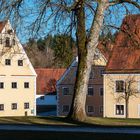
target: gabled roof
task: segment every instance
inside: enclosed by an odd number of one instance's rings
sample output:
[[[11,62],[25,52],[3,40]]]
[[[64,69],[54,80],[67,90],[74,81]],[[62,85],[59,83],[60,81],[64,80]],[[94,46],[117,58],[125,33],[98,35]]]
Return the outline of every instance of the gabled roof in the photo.
[[[37,74],[37,94],[44,94],[56,92],[56,82],[64,73],[66,69],[58,69],[42,68],[39,68],[35,69],[35,70]]]
[[[129,16],[126,16],[122,23],[121,28],[115,40],[115,45],[113,48],[112,54],[109,60],[106,68],[106,72],[109,73],[140,73],[140,15],[133,15]]]

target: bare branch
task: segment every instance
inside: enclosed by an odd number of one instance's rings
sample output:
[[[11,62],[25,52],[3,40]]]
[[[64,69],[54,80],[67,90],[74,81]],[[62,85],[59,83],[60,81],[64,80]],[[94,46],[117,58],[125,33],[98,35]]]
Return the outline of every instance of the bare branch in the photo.
[[[134,5],[134,6],[140,10],[140,4],[137,4],[139,3],[131,0],[113,0],[115,1],[111,1],[109,4],[109,6],[113,6],[119,4],[126,3]]]

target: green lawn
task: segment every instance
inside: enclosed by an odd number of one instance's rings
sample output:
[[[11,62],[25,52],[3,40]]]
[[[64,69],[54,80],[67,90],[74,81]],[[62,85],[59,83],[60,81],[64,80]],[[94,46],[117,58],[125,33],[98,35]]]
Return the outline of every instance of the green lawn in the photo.
[[[104,118],[88,117],[87,119],[84,123],[71,121],[66,119],[67,118],[61,117],[0,117],[0,123],[5,124],[32,124],[49,125],[77,125],[75,126],[81,125],[79,126],[83,125],[88,126],[86,125],[92,126],[96,125],[101,126],[140,126],[140,119],[122,119],[108,118]]]

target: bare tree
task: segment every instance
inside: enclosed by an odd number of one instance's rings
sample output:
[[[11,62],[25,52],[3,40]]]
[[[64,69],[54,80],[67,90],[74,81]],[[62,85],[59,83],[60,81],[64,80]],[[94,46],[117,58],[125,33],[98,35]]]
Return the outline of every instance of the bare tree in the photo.
[[[122,100],[124,100],[125,104],[125,117],[128,118],[129,114],[129,101],[132,96],[136,97],[137,99],[138,97],[138,95],[139,91],[137,85],[137,81],[135,80],[135,76],[130,76],[130,75],[125,79],[126,80],[122,82],[123,86],[123,90],[122,88],[123,93],[119,94],[117,98],[117,100],[118,102]]]
[[[111,90],[112,90],[111,94],[113,95],[116,102],[117,103],[124,103],[125,105],[125,118],[128,118],[129,116],[129,101],[130,101],[132,97],[137,98],[139,98],[139,95],[140,91],[138,87],[138,81],[136,79],[135,75],[131,74],[127,76],[122,80],[115,80],[117,79],[113,80],[115,79],[110,75],[109,75],[106,77],[110,80],[110,84],[108,85]]]
[[[49,19],[53,20],[55,29],[58,28],[58,31],[63,30],[68,30],[68,28],[71,33],[75,28],[76,32],[76,35],[78,51],[78,69],[73,100],[70,113],[69,112],[69,117],[76,120],[80,121],[84,121],[86,119],[85,106],[87,89],[91,67],[93,63],[93,59],[98,42],[99,36],[103,26],[103,22],[105,17],[105,12],[109,9],[115,9],[114,6],[121,5],[117,8],[122,8],[121,6],[127,7],[126,3],[131,5],[139,9],[140,9],[140,0],[56,0],[46,0],[42,1],[38,0],[32,0],[34,7],[30,7],[31,11],[31,15],[34,15],[33,21],[30,27],[32,32],[36,34],[43,25],[48,23]],[[8,15],[15,16],[15,18],[20,17],[22,20],[22,17],[26,17],[29,13],[23,14],[23,10],[28,11],[30,10],[25,10],[25,6],[28,2],[25,0],[1,0],[0,5],[0,10],[3,16]],[[92,23],[89,29],[88,36],[86,33],[86,16],[89,12],[86,12],[86,8],[90,11],[90,20],[92,20]],[[33,8],[36,7],[36,9]],[[19,20],[17,21],[23,21]]]

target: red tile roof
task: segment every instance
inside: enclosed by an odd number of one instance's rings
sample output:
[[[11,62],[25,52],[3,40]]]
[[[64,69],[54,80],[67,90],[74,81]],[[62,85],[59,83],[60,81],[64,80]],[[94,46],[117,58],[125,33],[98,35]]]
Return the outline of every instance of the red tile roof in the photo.
[[[106,70],[109,72],[115,72],[120,73],[124,72],[131,73],[129,72],[134,73],[132,72],[136,73],[140,72],[140,48],[136,49],[132,47],[133,48],[127,47],[121,47],[115,46],[113,50],[112,56],[111,57],[107,65]]]
[[[56,92],[56,81],[60,79],[61,75],[62,76],[66,69],[56,69],[42,68],[39,68],[35,69],[35,70],[37,74],[37,94],[44,94],[52,92]]]
[[[111,73],[109,72],[118,73],[140,73],[140,15],[130,15],[132,16],[127,16],[123,21],[121,28],[121,30],[118,34],[115,40],[115,45],[113,48],[112,54],[110,59],[109,60],[106,68],[106,72]]]
[[[116,37],[115,41],[115,45],[119,46],[132,47],[132,46],[135,47],[139,47],[140,43],[140,14],[136,15],[130,15],[125,17],[120,28],[120,30]]]
[[[1,21],[0,24],[0,31],[1,33],[4,27],[7,22],[8,21]]]

